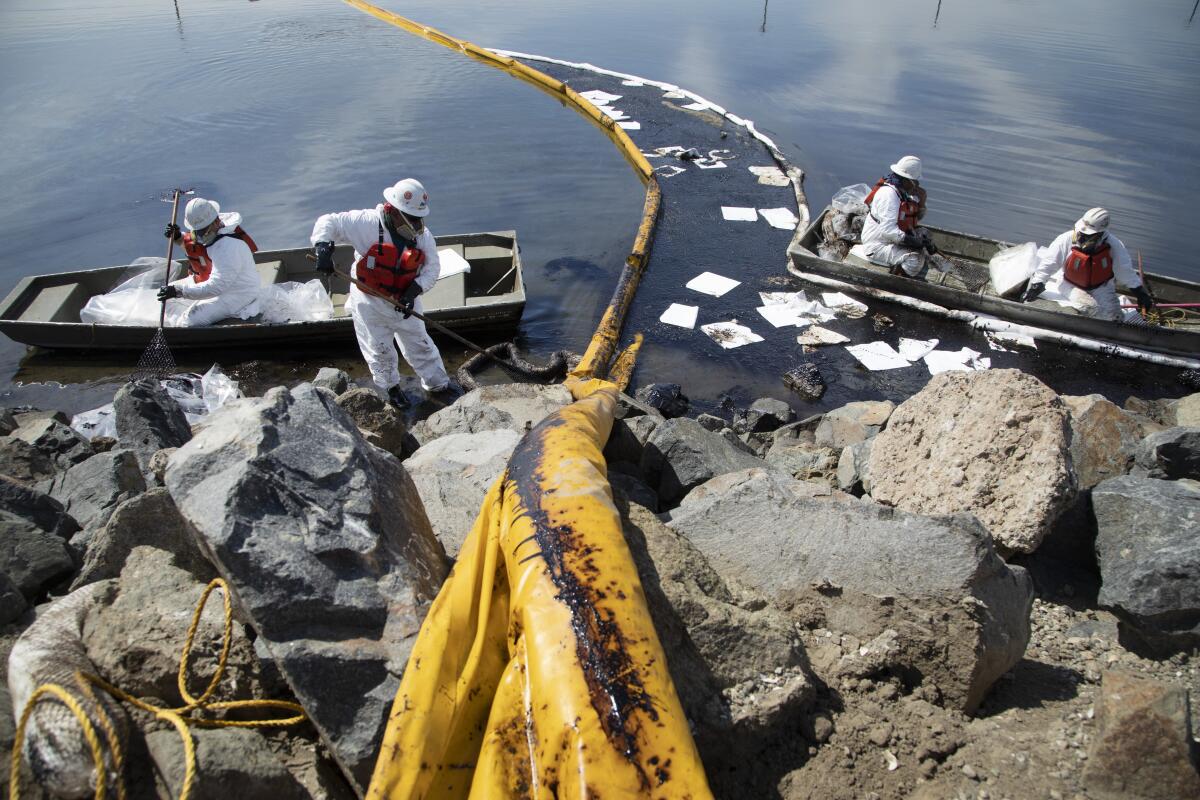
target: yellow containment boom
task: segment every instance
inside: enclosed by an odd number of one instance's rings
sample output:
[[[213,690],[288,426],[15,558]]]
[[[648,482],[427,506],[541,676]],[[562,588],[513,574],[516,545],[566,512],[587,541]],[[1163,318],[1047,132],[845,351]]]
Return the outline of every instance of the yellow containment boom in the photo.
[[[520,441],[506,471],[491,488],[455,566],[425,620],[403,676],[368,794],[373,800],[420,798],[711,798],[706,777],[672,681],[608,484],[602,449],[612,425],[618,390],[610,383],[594,380],[571,385],[579,400],[543,421]]]
[[[632,370],[632,356],[616,353],[626,313],[634,296],[647,262],[656,219],[661,202],[661,193],[651,165],[630,137],[614,120],[600,112],[597,107],[563,82],[510,57],[504,56],[360,0],[345,0],[348,4],[392,25],[497,68],[545,92],[582,115],[602,130],[624,156],[646,188],[643,216],[635,241],[627,258],[616,288],[580,363],[571,375],[583,379],[608,377],[614,357],[625,368],[618,386],[623,389]],[[631,345],[635,352],[640,345],[640,340]]]

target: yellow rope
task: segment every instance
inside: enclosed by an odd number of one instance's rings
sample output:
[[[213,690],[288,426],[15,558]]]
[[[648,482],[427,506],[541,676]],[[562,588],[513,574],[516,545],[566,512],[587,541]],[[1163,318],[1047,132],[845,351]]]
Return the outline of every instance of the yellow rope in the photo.
[[[196,767],[195,745],[188,726],[207,727],[281,727],[296,724],[307,719],[303,708],[295,702],[269,699],[209,702],[225,673],[232,639],[232,603],[228,586],[219,577],[208,584],[197,605],[188,629],[177,677],[179,692],[186,705],[175,708],[164,708],[139,699],[97,676],[81,672],[74,674],[81,692],[99,708],[100,724],[106,736],[114,765],[118,800],[124,800],[126,790],[122,779],[124,755],[114,726],[91,689],[94,685],[115,697],[172,724],[182,738],[185,757],[185,775],[179,798],[185,800],[189,797],[195,781]],[[15,736],[10,768],[9,800],[19,800],[21,784],[21,761],[27,723],[37,702],[48,696],[63,702],[77,719],[91,751],[96,771],[95,800],[103,800],[106,791],[107,775],[102,746],[94,725],[77,698],[58,684],[43,684],[34,691],[24,707]],[[186,687],[188,662],[203,611],[210,596],[218,588],[222,589],[224,604],[223,645],[216,670],[204,692],[198,698],[191,695]],[[293,716],[278,719],[246,720],[210,719],[186,716],[197,711],[225,711],[252,707],[278,709],[295,712]]]

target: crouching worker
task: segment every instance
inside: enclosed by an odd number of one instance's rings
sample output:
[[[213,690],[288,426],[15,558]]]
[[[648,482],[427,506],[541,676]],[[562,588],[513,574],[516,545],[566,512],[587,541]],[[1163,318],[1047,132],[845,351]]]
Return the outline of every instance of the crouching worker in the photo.
[[[1108,232],[1110,216],[1106,209],[1097,207],[1089,210],[1076,222],[1074,228],[1058,236],[1042,253],[1039,263],[1022,298],[1022,302],[1030,302],[1038,298],[1045,289],[1048,282],[1061,272],[1064,280],[1064,289],[1069,288],[1068,300],[1072,307],[1084,315],[1112,321],[1122,319],[1121,302],[1115,286],[1118,282],[1136,295],[1138,308],[1144,312],[1154,307],[1154,300],[1142,284],[1141,278],[1133,268],[1127,249],[1119,239]]]
[[[347,307],[352,317],[358,344],[375,383],[395,406],[404,406],[407,401],[401,388],[396,347],[418,377],[424,390],[440,400],[449,400],[456,394],[437,348],[421,320],[412,316],[412,311],[421,312],[420,294],[432,288],[439,276],[440,264],[434,237],[423,222],[429,211],[428,196],[419,180],[407,178],[383,190],[384,203],[373,208],[326,214],[317,219],[311,237],[316,252],[318,272],[333,273],[333,250],[336,244],[349,244],[355,249],[353,277],[382,296],[371,295],[352,283]]]
[[[188,307],[180,324],[185,327],[206,326],[230,317],[247,318],[259,313],[260,280],[252,255],[258,249],[251,237],[240,228],[241,216],[236,212],[222,213],[217,202],[197,197],[191,200],[185,208],[184,219],[188,232],[181,235],[180,229],[172,222],[163,233],[183,246],[187,256],[189,275],[166,285],[157,293],[160,301],[179,298],[198,301]]]
[[[926,231],[917,226],[924,214],[926,194],[918,182],[922,175],[922,162],[915,156],[907,155],[891,165],[889,174],[879,180],[864,201],[870,211],[863,225],[861,240],[869,259],[874,262],[891,268],[891,274],[918,277],[926,263],[926,252],[932,254],[937,252]]]

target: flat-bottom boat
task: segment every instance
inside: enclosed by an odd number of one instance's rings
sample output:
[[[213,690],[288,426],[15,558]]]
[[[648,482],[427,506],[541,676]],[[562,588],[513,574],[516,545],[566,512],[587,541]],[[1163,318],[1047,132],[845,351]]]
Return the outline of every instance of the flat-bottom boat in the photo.
[[[0,304],[0,331],[15,341],[44,348],[138,350],[148,345],[156,327],[82,323],[79,313],[91,297],[107,293],[128,277],[135,266],[117,266],[24,277]],[[524,310],[525,294],[519,249],[514,231],[437,236],[438,252],[450,250],[467,261],[471,269],[442,278],[422,298],[424,315],[456,331],[504,330],[514,328]],[[248,344],[262,346],[354,340],[353,324],[345,307],[349,289],[348,282],[336,274],[326,279],[316,272],[308,248],[256,252],[255,259],[262,285],[322,279],[334,306],[332,319],[266,324],[258,318],[226,320],[207,327],[168,327],[166,335],[171,348],[206,348]],[[335,264],[351,264],[352,250],[344,246],[335,249]]]
[[[789,249],[789,271],[800,277],[813,274],[856,285],[916,299],[949,309],[960,309],[996,317],[1018,324],[1185,359],[1200,359],[1200,314],[1179,313],[1171,326],[1113,322],[1090,317],[1043,298],[1029,304],[999,296],[992,286],[988,264],[995,254],[1013,244],[943,229],[926,227],[942,258],[935,259],[942,270],[927,267],[918,279],[890,274],[888,267],[875,264],[852,253],[839,262],[818,254],[824,241],[823,222],[832,209],[826,208]],[[1145,280],[1159,304],[1200,304],[1200,284],[1172,277],[1146,273]],[[1134,303],[1131,295],[1122,302]]]

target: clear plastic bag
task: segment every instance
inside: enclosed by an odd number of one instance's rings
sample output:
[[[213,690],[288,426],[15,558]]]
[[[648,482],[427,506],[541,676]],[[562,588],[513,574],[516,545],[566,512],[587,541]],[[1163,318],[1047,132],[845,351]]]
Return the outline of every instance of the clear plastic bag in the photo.
[[[174,375],[160,382],[168,394],[178,402],[189,424],[193,424],[232,400],[241,397],[238,382],[227,377],[218,365],[214,364],[203,376],[187,373]],[[103,406],[74,415],[71,421],[71,427],[87,440],[100,436],[117,438],[113,403],[109,403]]]
[[[993,289],[1002,297],[1007,296],[1014,292],[1031,277],[1038,265],[1038,249],[1036,243],[1028,242],[999,251],[989,262],[989,272]]]
[[[119,279],[115,287],[106,293],[91,297],[80,312],[81,321],[86,323],[112,325],[145,326],[158,326],[162,303],[157,298],[157,292],[164,284],[166,259],[159,257],[142,257],[135,260]],[[167,325],[177,324],[187,310],[185,304],[192,301],[175,300],[169,305],[167,311]]]
[[[265,324],[276,324],[288,322],[311,321],[331,319],[334,311],[332,302],[324,287],[319,280],[314,279],[305,283],[289,282],[264,286],[260,299],[262,319]]]
[[[840,188],[833,196],[831,205],[838,210],[848,214],[864,214],[869,210],[863,201],[870,192],[870,186],[861,183]]]

